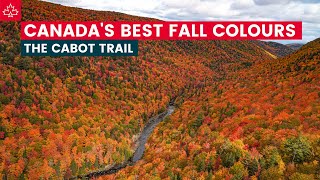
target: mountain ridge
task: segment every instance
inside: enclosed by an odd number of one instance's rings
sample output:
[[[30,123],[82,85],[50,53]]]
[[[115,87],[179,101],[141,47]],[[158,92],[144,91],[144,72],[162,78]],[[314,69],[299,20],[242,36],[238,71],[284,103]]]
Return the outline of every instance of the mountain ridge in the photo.
[[[304,44],[302,43],[290,43],[292,44],[287,44],[285,45],[291,48],[291,49],[296,50],[300,49]]]

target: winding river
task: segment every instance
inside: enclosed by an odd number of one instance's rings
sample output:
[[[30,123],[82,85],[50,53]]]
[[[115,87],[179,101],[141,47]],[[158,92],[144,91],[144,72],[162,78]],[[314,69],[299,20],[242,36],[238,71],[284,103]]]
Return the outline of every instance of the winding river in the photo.
[[[165,111],[149,119],[149,120],[143,129],[136,142],[136,148],[131,158],[119,164],[116,164],[107,169],[97,171],[89,173],[85,175],[79,176],[71,179],[84,178],[89,179],[93,177],[96,177],[104,175],[113,174],[124,168],[129,165],[134,165],[137,161],[141,159],[145,150],[145,145],[149,137],[153,131],[156,126],[168,116],[172,114],[173,113],[175,108],[172,104],[170,104]]]

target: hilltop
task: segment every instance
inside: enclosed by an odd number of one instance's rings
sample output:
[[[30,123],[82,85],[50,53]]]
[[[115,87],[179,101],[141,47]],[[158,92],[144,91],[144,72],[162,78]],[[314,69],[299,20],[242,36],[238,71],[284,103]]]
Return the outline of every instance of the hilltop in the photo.
[[[300,49],[304,44],[298,43],[293,43],[291,44],[287,44],[285,45],[291,48],[291,49],[296,50]]]

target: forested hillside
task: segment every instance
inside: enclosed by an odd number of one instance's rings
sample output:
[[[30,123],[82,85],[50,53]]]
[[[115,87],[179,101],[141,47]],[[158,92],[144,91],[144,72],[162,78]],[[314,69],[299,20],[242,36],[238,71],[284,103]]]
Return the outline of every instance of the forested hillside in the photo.
[[[178,97],[177,102],[189,115],[178,121],[167,122],[172,124],[182,122],[181,128],[201,112],[196,108],[200,105],[189,106],[186,102],[206,99],[217,94],[221,98],[230,86],[229,81],[235,83],[234,78],[239,78],[237,72],[246,72],[246,69],[272,57],[254,43],[247,41],[143,41],[139,42],[139,57],[99,57],[95,58],[81,57],[20,57],[20,26],[18,22],[0,23],[0,173],[3,179],[55,179],[68,178],[120,162],[131,157],[133,150],[133,143],[149,117],[163,111],[171,99]],[[23,0],[22,21],[52,21],[57,20],[74,21],[135,21],[148,19],[112,12],[102,12],[62,6],[34,0]],[[223,100],[222,104],[226,103],[226,110],[221,110],[228,115],[221,115],[223,119],[228,118],[232,110],[234,104],[229,104]],[[200,121],[191,127],[183,130],[197,135]],[[160,137],[157,132],[153,137],[158,141]],[[176,117],[181,112],[180,108],[172,118]],[[163,126],[164,131],[169,127]],[[215,106],[220,106],[218,102]]]
[[[306,180],[320,178],[320,43],[320,38],[304,46],[294,54],[275,60],[270,60],[253,65],[251,68],[239,71],[229,77],[229,79],[214,83],[204,89],[200,96],[194,96],[181,103],[173,115],[160,125],[150,139],[144,159],[138,162],[135,166],[129,167],[117,174],[103,177],[122,179],[161,179],[165,178],[176,179],[260,179],[283,179]]]
[[[296,50],[300,49],[304,44],[298,43],[290,43],[292,44],[287,44],[285,45],[291,48],[291,49]]]
[[[277,57],[283,57],[288,55],[294,52],[296,49],[291,48],[290,46],[281,44],[276,42],[273,42],[269,41],[270,42],[263,41],[254,41],[257,45],[264,49],[268,52]]]

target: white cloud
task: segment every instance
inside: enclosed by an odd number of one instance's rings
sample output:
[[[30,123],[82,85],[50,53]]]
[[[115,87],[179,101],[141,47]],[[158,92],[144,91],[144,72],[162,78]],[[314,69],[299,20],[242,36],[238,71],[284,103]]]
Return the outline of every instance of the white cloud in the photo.
[[[254,4],[253,0],[239,0],[237,1],[236,1],[231,4],[231,8],[234,9],[244,9],[252,7]]]
[[[290,2],[292,0],[254,0],[255,4],[259,5],[263,5],[278,4],[286,4]]]
[[[319,25],[320,23],[320,0],[231,0],[227,1],[223,0],[134,0],[136,1],[128,0],[97,0],[93,2],[86,0],[44,0],[65,5],[98,10],[117,11],[134,15],[151,17],[166,20],[287,20],[285,21],[294,20],[303,21],[303,43],[314,39],[320,37]]]

